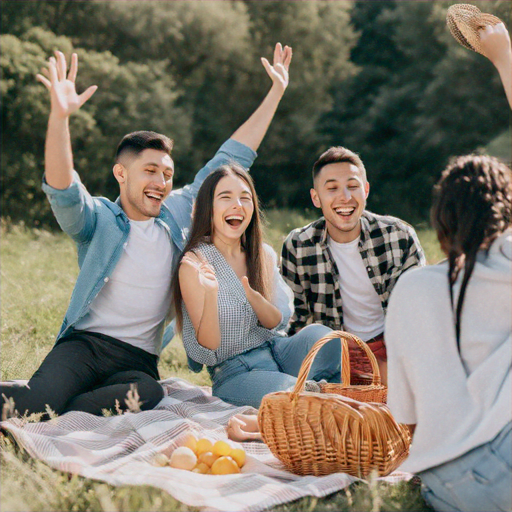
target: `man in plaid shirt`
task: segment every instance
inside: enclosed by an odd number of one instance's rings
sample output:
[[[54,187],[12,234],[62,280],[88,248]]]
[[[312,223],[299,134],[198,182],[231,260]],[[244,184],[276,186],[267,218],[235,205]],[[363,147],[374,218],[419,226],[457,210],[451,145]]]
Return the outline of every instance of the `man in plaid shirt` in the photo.
[[[386,355],[383,335],[385,314],[391,292],[400,275],[408,269],[427,264],[414,228],[396,217],[377,215],[365,210],[369,189],[365,167],[358,155],[343,147],[332,147],[320,156],[313,166],[313,185],[311,196],[314,205],[322,210],[323,217],[304,227],[293,230],[286,239],[283,246],[281,267],[282,275],[294,293],[294,310],[288,330],[289,334],[293,334],[309,323],[320,323],[333,329],[351,332],[367,343],[377,357],[384,383],[386,379]]]

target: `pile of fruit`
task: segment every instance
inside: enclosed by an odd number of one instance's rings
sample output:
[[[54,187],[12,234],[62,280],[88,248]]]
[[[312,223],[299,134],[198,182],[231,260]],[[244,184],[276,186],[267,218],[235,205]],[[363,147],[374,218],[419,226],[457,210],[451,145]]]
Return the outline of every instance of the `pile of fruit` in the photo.
[[[228,442],[223,440],[219,440],[215,442],[207,438],[196,439],[194,436],[190,435],[184,444],[174,450],[169,459],[166,454],[160,453],[153,458],[153,464],[157,466],[169,466],[178,469],[188,470],[197,473],[218,475],[233,474],[240,473],[240,469],[244,466],[246,459],[246,455],[243,449],[234,447]]]

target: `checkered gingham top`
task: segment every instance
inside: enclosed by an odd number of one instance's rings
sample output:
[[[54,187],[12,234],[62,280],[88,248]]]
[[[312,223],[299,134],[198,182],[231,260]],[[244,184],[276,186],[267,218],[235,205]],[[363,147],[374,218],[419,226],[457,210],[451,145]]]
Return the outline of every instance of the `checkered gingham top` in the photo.
[[[328,247],[328,239],[325,219],[323,217],[304,227],[293,230],[285,240],[282,251],[281,269],[283,277],[294,293],[294,312],[291,318],[288,330],[289,335],[293,334],[309,322],[320,323],[335,330],[343,329],[343,313],[337,266]],[[370,279],[381,300],[383,310],[386,312],[390,294],[400,275],[409,268],[426,265],[425,256],[413,227],[401,220],[394,217],[377,215],[365,210],[361,218],[361,231],[359,250]]]
[[[221,340],[219,348],[215,350],[208,349],[199,344],[197,340],[195,330],[183,302],[183,322],[182,339],[187,355],[196,362],[210,366],[214,366],[232,357],[259,346],[273,338],[279,335],[275,329],[271,330],[265,328],[259,322],[257,316],[249,302],[242,284],[235,272],[223,256],[213,244],[199,244],[195,252],[200,252],[213,267],[218,283],[218,311],[220,324]],[[267,245],[266,250],[273,250]]]

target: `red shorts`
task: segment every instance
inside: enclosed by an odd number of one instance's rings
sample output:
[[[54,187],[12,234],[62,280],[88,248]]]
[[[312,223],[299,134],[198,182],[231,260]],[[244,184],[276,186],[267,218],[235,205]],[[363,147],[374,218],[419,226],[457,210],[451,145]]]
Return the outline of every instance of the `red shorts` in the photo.
[[[351,380],[352,384],[364,384],[371,376],[373,374],[371,364],[366,355],[360,347],[356,346],[350,346],[349,349],[351,372]],[[387,361],[387,357],[386,348],[384,340],[384,335],[381,334],[367,341],[368,346],[372,351],[376,358],[383,361]]]

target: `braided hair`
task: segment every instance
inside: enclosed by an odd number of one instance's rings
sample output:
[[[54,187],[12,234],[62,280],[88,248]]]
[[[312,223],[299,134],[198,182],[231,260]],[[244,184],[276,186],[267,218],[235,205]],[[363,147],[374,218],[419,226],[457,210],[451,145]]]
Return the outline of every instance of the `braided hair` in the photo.
[[[441,246],[448,258],[449,267],[448,276],[452,309],[455,309],[455,323],[457,347],[460,354],[460,320],[467,286],[473,272],[478,251],[482,249],[488,253],[491,243],[512,224],[512,205],[511,170],[497,159],[489,156],[468,155],[456,158],[445,170],[434,188],[431,212],[431,222],[437,234]],[[456,307],[454,307],[453,286],[463,268],[463,277]]]

